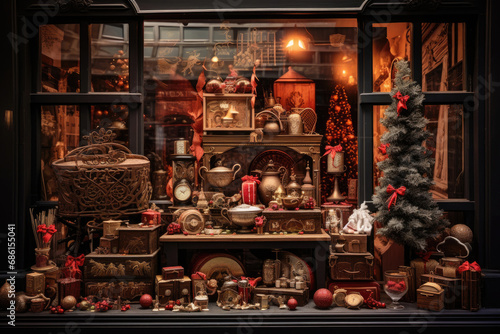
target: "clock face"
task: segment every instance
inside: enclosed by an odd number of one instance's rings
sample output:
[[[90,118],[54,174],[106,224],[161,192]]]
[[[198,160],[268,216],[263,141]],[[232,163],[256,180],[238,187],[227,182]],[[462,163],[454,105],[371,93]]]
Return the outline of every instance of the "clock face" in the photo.
[[[186,201],[190,198],[192,193],[191,190],[191,189],[187,183],[181,183],[177,185],[174,190],[174,195],[176,199],[182,202]]]

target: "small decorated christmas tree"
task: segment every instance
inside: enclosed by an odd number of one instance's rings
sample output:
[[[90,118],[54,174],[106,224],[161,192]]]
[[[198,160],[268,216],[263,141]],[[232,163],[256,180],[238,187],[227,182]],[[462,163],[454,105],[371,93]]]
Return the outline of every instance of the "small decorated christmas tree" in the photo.
[[[343,86],[337,85],[333,91],[330,100],[329,111],[328,109],[329,117],[326,124],[325,138],[326,140],[326,146],[334,146],[341,145],[344,156],[344,163],[346,167],[346,173],[339,177],[339,183],[341,192],[347,192],[347,179],[357,179],[358,171],[358,162],[357,158],[358,152],[358,145],[354,130],[351,113],[351,107],[348,101],[347,95]],[[327,196],[333,188],[333,182],[331,182],[331,176],[323,172],[323,177],[322,184],[324,188],[322,194]],[[325,189],[328,185],[332,189]],[[326,166],[324,159],[323,163]]]
[[[427,121],[423,113],[423,103],[424,97],[418,84],[411,79],[411,72],[408,62],[402,60],[396,64],[397,74],[395,80],[395,87],[391,93],[393,97],[393,102],[386,110],[381,123],[388,129],[381,137],[382,148],[387,154],[387,159],[378,163],[378,167],[383,173],[373,197],[374,203],[378,209],[376,220],[384,226],[377,232],[403,245],[407,245],[418,251],[422,251],[426,249],[428,239],[435,237],[447,226],[448,222],[442,219],[442,212],[438,207],[429,190],[433,182],[431,177],[434,163],[431,153],[424,148],[423,143],[430,135],[426,129]]]

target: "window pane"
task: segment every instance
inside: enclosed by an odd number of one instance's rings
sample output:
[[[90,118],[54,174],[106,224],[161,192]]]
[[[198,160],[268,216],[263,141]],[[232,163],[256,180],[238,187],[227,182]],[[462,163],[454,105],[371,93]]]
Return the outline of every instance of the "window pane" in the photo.
[[[160,40],[180,40],[180,27],[172,26],[161,26],[159,27],[160,35]]]
[[[154,40],[154,27],[149,27],[145,26],[144,29],[144,40]]]
[[[47,92],[61,93],[68,92],[78,92],[80,88],[80,26],[77,24],[59,24],[55,25],[45,25],[40,27],[41,72],[41,92]]]
[[[145,86],[145,154],[162,163],[157,167],[169,172],[174,141],[183,138],[191,142],[196,134],[212,135],[224,128],[220,122],[202,122],[211,129],[197,128],[194,122],[212,113],[217,117],[230,106],[229,94],[231,76],[246,78],[249,82],[255,63],[259,64],[256,70],[258,78],[256,100],[252,116],[270,107],[271,100],[282,105],[284,118],[292,112],[292,108],[302,110],[309,106],[316,114],[315,132],[322,138],[321,149],[328,145],[352,146],[348,169],[341,178],[340,191],[347,196],[349,179],[357,179],[357,25],[355,19],[340,19],[336,20],[301,20],[290,22],[281,20],[263,21],[194,22],[185,27],[181,23],[146,21],[144,26],[160,28],[161,41],[145,41],[145,47],[158,48],[158,52],[144,60]],[[265,147],[253,148],[254,152],[231,152],[225,159],[225,165],[240,163],[245,174],[249,173],[252,161]],[[275,87],[275,82],[288,72],[290,68],[307,82],[303,87],[283,91]],[[318,159],[317,174],[312,178],[324,178],[325,187],[321,189],[322,196],[326,197],[331,193],[333,176],[326,173],[326,165]],[[225,92],[211,95],[210,85],[203,87],[206,83],[219,78],[229,83]],[[295,169],[299,179],[305,176],[306,161],[296,152],[289,150],[288,154],[299,162]],[[251,131],[235,122],[226,129],[234,129],[234,134],[248,136]],[[251,88],[240,92],[242,101],[251,101]],[[167,28],[172,32],[182,30],[182,35],[173,34],[169,40],[165,37]],[[212,107],[204,106],[202,96],[213,103]],[[289,97],[293,91],[297,91],[295,100]],[[213,101],[218,97],[222,100],[219,104]],[[293,46],[287,47],[291,40],[295,41]],[[352,191],[354,198],[358,191]],[[235,181],[231,186],[240,185]],[[238,126],[248,130],[238,130]],[[199,80],[204,84],[197,86]],[[200,87],[203,93],[198,95]],[[280,147],[286,151],[288,147]],[[247,125],[252,123],[240,122]],[[283,133],[287,133],[284,126]]]
[[[464,56],[465,52],[465,23],[423,23],[422,26],[422,87],[424,91],[459,91],[466,90],[465,85],[465,60]]]
[[[57,201],[58,197],[55,175],[50,164],[55,160],[64,158],[68,152],[79,146],[80,130],[80,120],[79,107],[72,105],[48,105],[41,107],[40,151],[41,155],[41,159],[42,191],[41,198],[46,201]]]
[[[91,124],[92,130],[98,130],[102,128],[112,130],[116,135],[114,142],[127,146],[129,146],[129,111],[127,105],[91,105]]]
[[[395,61],[403,59],[410,60],[411,50],[411,31],[412,27],[410,23],[403,22],[401,23],[387,23],[373,24],[372,30],[373,36],[373,92],[390,92],[392,88],[395,75],[395,70],[394,65]]]
[[[114,92],[129,91],[129,75],[128,42],[128,24],[91,24],[92,35],[91,40],[91,92]]]
[[[428,105],[424,107],[425,116],[429,121],[427,128],[431,135],[428,140],[424,143],[427,149],[433,152],[432,157],[436,160],[432,174],[435,184],[431,189],[434,199],[456,199],[465,197],[464,188],[465,177],[464,162],[464,152],[463,105]],[[374,137],[373,144],[374,166],[374,188],[378,183],[378,179],[382,176],[382,172],[378,170],[377,163],[386,158],[378,148],[381,144],[380,137],[387,130],[380,123],[380,119],[383,118],[384,113],[387,106],[374,106],[373,119],[373,129]]]

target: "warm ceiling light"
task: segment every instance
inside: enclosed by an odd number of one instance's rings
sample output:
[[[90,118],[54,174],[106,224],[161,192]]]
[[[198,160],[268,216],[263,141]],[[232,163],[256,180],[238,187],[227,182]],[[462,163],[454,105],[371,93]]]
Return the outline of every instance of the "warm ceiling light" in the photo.
[[[300,51],[307,50],[307,43],[308,43],[310,39],[304,34],[306,33],[299,30],[295,27],[292,31],[287,37],[284,44],[286,49],[290,51]]]
[[[217,56],[213,56],[211,60],[213,63],[217,63],[219,60]]]

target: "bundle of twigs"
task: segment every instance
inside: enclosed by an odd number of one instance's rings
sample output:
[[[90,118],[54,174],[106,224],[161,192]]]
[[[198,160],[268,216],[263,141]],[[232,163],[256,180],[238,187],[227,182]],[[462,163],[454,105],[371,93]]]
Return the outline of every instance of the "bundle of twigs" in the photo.
[[[32,226],[37,248],[44,248],[49,247],[49,243],[52,236],[57,231],[55,227],[56,215],[56,209],[54,208],[49,209],[46,211],[42,210],[34,216],[34,208],[29,208]]]

